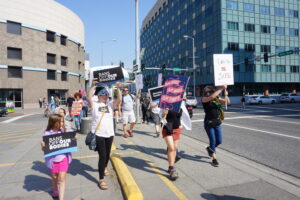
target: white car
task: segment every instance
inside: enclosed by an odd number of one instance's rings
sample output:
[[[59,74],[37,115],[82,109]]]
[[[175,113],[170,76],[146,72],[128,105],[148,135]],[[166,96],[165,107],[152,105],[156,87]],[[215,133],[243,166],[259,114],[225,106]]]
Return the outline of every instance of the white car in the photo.
[[[248,103],[251,104],[272,104],[276,103],[276,99],[272,98],[268,96],[251,96],[249,97],[248,98]]]
[[[198,103],[196,97],[190,96],[188,96],[186,102],[186,104],[194,107],[195,108],[196,108]]]
[[[300,95],[298,95],[294,93],[285,93],[287,94],[282,94],[280,97],[280,101],[281,103],[286,102],[294,103],[296,102],[300,102]]]

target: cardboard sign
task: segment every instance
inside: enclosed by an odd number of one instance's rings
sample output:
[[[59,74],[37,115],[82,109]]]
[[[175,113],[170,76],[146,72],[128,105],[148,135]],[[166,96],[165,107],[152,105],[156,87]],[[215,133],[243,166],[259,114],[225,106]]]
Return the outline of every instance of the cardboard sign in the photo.
[[[143,89],[143,75],[141,74],[137,74],[139,75],[135,75],[136,86],[136,90]]]
[[[234,81],[233,62],[233,55],[231,54],[215,54],[213,55],[214,63],[214,74],[215,86],[232,85],[234,85]]]
[[[119,81],[125,80],[124,79],[124,77],[122,67],[112,67],[114,68],[110,68],[94,71],[93,72],[93,78],[97,78],[99,83],[96,85],[111,85]]]
[[[151,102],[155,103],[159,103],[162,93],[164,86],[161,86],[157,87],[148,89],[149,95],[150,93],[150,98]]]
[[[71,114],[72,116],[76,116],[80,115],[81,111],[82,111],[82,107],[81,102],[75,101],[73,101],[71,109]]]
[[[186,76],[170,75],[166,79],[160,100],[159,105],[160,108],[165,109],[167,108],[175,112],[179,112],[180,111],[181,103],[183,99],[183,96],[187,86],[189,79],[190,78]]]
[[[44,151],[44,155],[45,159],[47,157],[65,153],[68,153],[77,151],[77,142],[75,138],[76,132],[64,132],[66,133],[52,134],[54,135],[43,136],[43,140],[45,144]]]

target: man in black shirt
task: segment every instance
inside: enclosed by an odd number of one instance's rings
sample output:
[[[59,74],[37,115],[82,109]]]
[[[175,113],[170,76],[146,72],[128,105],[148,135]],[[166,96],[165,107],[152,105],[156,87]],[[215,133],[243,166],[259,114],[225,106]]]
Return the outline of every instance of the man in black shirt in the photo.
[[[75,101],[74,97],[70,96],[67,98],[67,105],[70,118],[71,121],[73,121],[73,116],[71,114],[71,110],[73,101]]]

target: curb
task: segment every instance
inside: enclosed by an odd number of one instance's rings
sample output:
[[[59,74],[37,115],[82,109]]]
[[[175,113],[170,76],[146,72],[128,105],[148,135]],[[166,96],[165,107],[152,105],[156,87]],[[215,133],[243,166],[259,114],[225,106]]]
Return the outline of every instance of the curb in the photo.
[[[117,174],[119,180],[121,184],[121,186],[125,194],[127,200],[143,200],[144,198],[142,193],[131,174],[127,166],[122,159],[117,153],[113,153],[110,158],[113,165]]]

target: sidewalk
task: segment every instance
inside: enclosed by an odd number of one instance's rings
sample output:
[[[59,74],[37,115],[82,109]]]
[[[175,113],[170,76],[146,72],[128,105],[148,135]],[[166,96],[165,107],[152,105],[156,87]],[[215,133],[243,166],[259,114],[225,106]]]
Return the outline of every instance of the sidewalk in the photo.
[[[218,159],[220,163],[220,167],[214,167],[210,164],[210,160],[205,149],[206,144],[183,135],[181,137],[179,150],[182,158],[175,166],[179,174],[179,178],[173,182],[169,180],[167,170],[168,166],[166,154],[166,144],[162,138],[154,138],[154,125],[148,125],[141,124],[136,125],[134,137],[130,138],[124,138],[119,134],[115,137],[115,143],[117,147],[116,153],[121,156],[132,174],[145,199],[190,199],[229,200],[251,200],[255,199],[270,200],[296,200],[300,198],[300,181],[294,178],[256,163],[232,154],[222,150],[218,151]],[[118,125],[118,133],[122,133],[121,129],[121,125]]]

